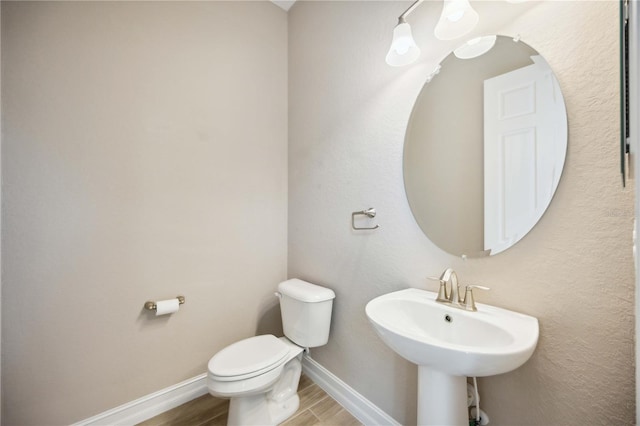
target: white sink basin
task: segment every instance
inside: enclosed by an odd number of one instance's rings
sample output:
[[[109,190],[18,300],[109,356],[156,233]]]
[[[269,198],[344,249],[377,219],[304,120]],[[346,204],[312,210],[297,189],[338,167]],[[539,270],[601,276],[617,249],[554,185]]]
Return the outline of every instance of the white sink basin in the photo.
[[[487,376],[505,373],[518,368],[528,360],[536,347],[539,331],[537,318],[478,303],[478,312],[466,311],[435,302],[436,293],[417,289],[407,289],[382,295],[370,301],[366,307],[366,313],[378,334],[386,344],[400,355],[415,364],[429,366],[447,374],[459,376]]]
[[[476,312],[467,311],[436,302],[437,293],[416,289],[405,289],[380,296],[367,303],[366,314],[378,334],[387,345],[404,358],[418,365],[418,425],[467,425],[466,376],[487,376],[505,373],[518,368],[528,360],[536,347],[539,331],[538,320],[533,317],[479,303]]]

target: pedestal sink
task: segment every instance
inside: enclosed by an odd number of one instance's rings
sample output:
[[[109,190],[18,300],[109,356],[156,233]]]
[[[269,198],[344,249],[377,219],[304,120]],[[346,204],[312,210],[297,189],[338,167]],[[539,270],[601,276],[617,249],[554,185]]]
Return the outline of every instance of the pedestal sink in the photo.
[[[411,288],[382,295],[370,301],[366,307],[366,314],[377,333],[388,346],[404,358],[418,365],[418,425],[468,425],[466,397],[466,377],[480,377],[506,373],[519,367],[529,359],[537,344],[539,331],[537,318],[479,303],[477,312],[467,311],[436,302],[436,293]]]

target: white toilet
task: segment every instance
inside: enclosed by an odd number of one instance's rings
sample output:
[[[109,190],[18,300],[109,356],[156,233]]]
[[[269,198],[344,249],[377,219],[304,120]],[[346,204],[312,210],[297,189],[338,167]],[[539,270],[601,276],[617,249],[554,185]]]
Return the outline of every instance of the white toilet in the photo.
[[[208,388],[211,395],[224,398],[230,398],[228,425],[278,425],[296,412],[299,406],[297,391],[301,370],[301,358],[305,348],[321,346],[327,343],[329,334],[332,306],[335,294],[332,290],[297,279],[292,279],[279,283],[277,295],[280,299],[280,306],[284,333],[286,337],[278,338],[272,335],[262,335],[244,339],[223,349],[211,358],[208,364]]]

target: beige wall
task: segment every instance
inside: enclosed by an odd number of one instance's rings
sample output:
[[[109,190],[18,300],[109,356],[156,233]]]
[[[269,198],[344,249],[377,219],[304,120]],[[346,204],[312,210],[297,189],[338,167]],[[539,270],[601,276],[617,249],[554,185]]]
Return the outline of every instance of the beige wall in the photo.
[[[205,372],[208,359],[220,348],[241,338],[277,328],[277,309],[272,290],[286,275],[287,211],[287,15],[269,2],[2,2],[2,73],[3,293],[2,321],[3,425],[69,424]],[[183,293],[188,301],[176,315],[155,318],[142,311],[144,301],[169,298]]]
[[[458,271],[463,283],[487,284],[492,290],[477,296],[478,300],[536,316],[540,319],[541,337],[531,361],[512,373],[480,380],[481,398],[493,425],[634,424],[633,316],[634,277],[631,246],[633,188],[622,189],[618,161],[618,3],[588,1],[535,3],[475,2],[482,24],[470,37],[498,32],[513,36],[518,35],[547,59],[563,88],[569,123],[569,148],[564,174],[549,210],[535,228],[514,247],[494,257],[462,261],[439,250],[422,233],[410,213],[402,183],[402,148],[405,128],[415,99],[427,75],[455,44],[436,41],[431,35],[440,10],[439,2],[425,2],[409,19],[423,55],[417,64],[404,68],[390,68],[383,62],[397,18],[410,2],[298,2],[289,13],[289,274],[332,287],[337,293],[330,344],[311,350],[314,358],[404,425],[415,423],[416,368],[386,348],[368,324],[363,308],[375,296],[405,287],[436,288],[424,279],[452,266]],[[351,212],[375,206],[380,229],[367,233],[354,233],[349,226]]]

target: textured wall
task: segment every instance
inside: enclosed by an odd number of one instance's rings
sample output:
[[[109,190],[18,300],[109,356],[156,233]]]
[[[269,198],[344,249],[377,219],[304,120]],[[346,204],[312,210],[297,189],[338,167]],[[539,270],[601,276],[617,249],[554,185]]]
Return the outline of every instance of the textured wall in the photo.
[[[270,2],[2,2],[3,254],[2,360],[3,424],[37,425],[70,424],[204,372],[209,357],[229,343],[268,329],[278,313],[272,290],[286,276],[287,190],[287,15]],[[187,301],[178,314],[156,318],[142,311],[144,301],[168,298],[184,293]]]
[[[633,214],[633,188],[621,189],[618,161],[618,3],[580,1],[537,3],[475,2],[482,24],[471,36],[494,33],[518,35],[547,59],[563,88],[569,121],[569,149],[564,174],[553,202],[537,226],[510,250],[491,258],[462,261],[439,250],[422,234],[410,213],[402,183],[402,150],[404,131],[415,99],[427,74],[457,44],[435,41],[431,34],[441,7],[435,2],[425,2],[409,19],[423,54],[418,64],[397,70],[383,63],[397,16],[410,4],[402,2],[299,2],[291,9],[289,20],[289,274],[328,286],[337,291],[331,338],[327,346],[311,350],[313,357],[403,424],[415,423],[416,368],[387,349],[373,333],[364,314],[365,303],[379,294],[407,287],[436,288],[424,278],[439,273],[449,265],[458,270],[462,280],[493,287],[477,299],[539,317],[541,330],[539,345],[530,362],[512,373],[479,380],[483,403],[493,425],[633,424],[634,420],[633,349],[633,296],[634,288],[631,237]],[[381,229],[374,232],[353,233],[350,228],[350,212],[374,206]]]

